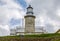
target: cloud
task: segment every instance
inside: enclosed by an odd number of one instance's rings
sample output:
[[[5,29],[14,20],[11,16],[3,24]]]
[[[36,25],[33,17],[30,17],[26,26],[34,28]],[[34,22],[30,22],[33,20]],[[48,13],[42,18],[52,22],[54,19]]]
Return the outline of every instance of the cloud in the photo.
[[[22,26],[22,19],[16,19],[12,18],[10,21],[10,26],[13,26],[18,25]]]
[[[29,4],[31,1],[32,0],[24,0]]]
[[[13,18],[13,19],[17,19],[17,20],[23,18],[24,15],[25,15],[25,12],[22,6],[21,6],[21,4],[16,3],[14,0],[0,0],[0,25],[1,25],[1,30],[4,31],[4,32],[1,32],[4,33],[5,32],[7,31],[7,28],[8,28],[8,30],[9,30],[9,26],[11,28],[10,21]],[[9,34],[9,33],[5,33],[5,34]],[[2,35],[4,35],[3,33]],[[7,27],[6,27],[7,24]],[[19,25],[19,24],[18,24]],[[4,29],[4,30],[3,29]],[[9,31],[8,32],[9,32]],[[1,34],[1,33],[0,33]]]
[[[45,29],[47,26],[48,29],[45,30],[48,30],[50,28],[51,30],[49,32],[55,32],[58,28],[59,30],[60,20],[60,16],[57,16],[60,14],[59,10],[60,11],[59,7],[60,9],[60,5],[58,4],[60,4],[60,0],[31,0],[31,4],[34,9],[34,13],[36,17],[36,24],[38,21],[38,25],[41,25],[41,20],[42,21],[44,21],[42,24],[45,25]],[[43,17],[42,18],[42,19],[39,18]],[[53,31],[53,30],[54,30],[55,31]]]
[[[24,8],[26,8],[27,4],[25,0],[15,0],[15,2],[16,2],[22,6]]]
[[[0,34],[3,35],[2,33],[4,33],[4,30],[6,32],[7,31],[6,35],[10,34],[8,32],[11,32],[9,31],[9,26],[10,28],[15,26],[12,26],[13,23],[14,25],[21,25],[17,21],[21,21],[19,19],[22,19],[24,17],[25,14],[25,10],[24,9],[27,7],[27,5],[29,5],[31,3],[32,7],[34,8],[34,14],[36,16],[36,25],[38,25],[38,26],[42,25],[42,26],[45,26],[46,29],[48,32],[55,32],[58,29],[60,28],[60,16],[59,15],[60,14],[60,0],[23,0],[21,1],[21,0],[19,1],[20,3],[17,3],[18,2],[18,0],[0,0],[0,28],[1,28],[1,31],[3,31],[3,32],[1,32]],[[17,24],[14,24],[15,22],[17,22]],[[14,19],[13,21],[12,19]],[[14,22],[14,21],[16,21]],[[13,22],[11,23],[11,22]],[[23,2],[22,1],[23,1]],[[25,2],[26,1],[26,2]],[[22,2],[22,3],[21,2]],[[24,3],[23,2],[24,2]],[[8,29],[7,28],[8,28]],[[50,29],[49,29],[50,28]]]
[[[10,35],[10,30],[8,25],[0,25],[0,36],[3,36]]]

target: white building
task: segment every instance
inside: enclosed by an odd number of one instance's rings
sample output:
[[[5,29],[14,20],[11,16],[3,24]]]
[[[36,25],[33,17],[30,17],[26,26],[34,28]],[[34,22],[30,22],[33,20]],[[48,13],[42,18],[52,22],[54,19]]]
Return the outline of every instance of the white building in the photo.
[[[16,29],[10,29],[10,35],[16,35]]]
[[[29,34],[41,34],[47,32],[43,29],[45,28],[41,26],[35,26],[35,20],[36,16],[34,16],[33,8],[31,6],[30,4],[27,8],[27,11],[25,17],[24,15],[25,23],[24,21],[25,25],[24,27],[18,26],[17,25],[16,29],[11,29],[11,35],[16,35]]]
[[[16,29],[11,29],[10,32],[11,32],[10,35],[24,35],[25,34],[24,30],[25,32],[25,28],[20,26],[17,26]],[[39,26],[35,26],[35,33],[33,34],[40,34],[47,33],[45,29],[43,27]],[[30,34],[30,33],[29,32],[29,34]]]

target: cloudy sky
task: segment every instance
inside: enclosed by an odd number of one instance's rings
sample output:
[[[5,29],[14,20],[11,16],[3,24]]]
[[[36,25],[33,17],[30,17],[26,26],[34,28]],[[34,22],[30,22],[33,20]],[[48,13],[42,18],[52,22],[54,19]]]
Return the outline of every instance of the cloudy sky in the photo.
[[[11,34],[10,33],[10,29],[15,27],[16,26],[22,26],[22,20],[25,20],[23,18],[26,12],[26,9],[29,4],[31,4],[34,9],[34,14],[36,17],[36,24],[34,25],[39,26],[43,26],[46,30],[48,32],[56,32],[60,27],[60,0],[0,0],[0,36],[4,35],[2,36],[7,35]]]

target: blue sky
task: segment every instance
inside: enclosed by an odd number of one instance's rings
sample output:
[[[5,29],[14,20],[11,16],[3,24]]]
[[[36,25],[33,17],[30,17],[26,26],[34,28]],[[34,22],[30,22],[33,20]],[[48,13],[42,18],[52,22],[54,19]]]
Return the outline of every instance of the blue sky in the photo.
[[[20,3],[22,7],[25,8],[27,7],[27,4],[25,0],[15,0],[19,5]]]
[[[18,24],[22,25],[22,21],[24,20],[20,19],[16,19],[12,18],[10,21],[10,25],[12,26],[16,25],[20,25]],[[25,10],[27,6],[27,4],[25,0],[14,0],[16,3],[22,6],[23,10]]]
[[[24,10],[27,8],[27,2],[24,0],[15,0],[16,3],[22,6]]]
[[[16,19],[12,18],[10,21],[10,25],[12,26],[16,25],[20,25],[18,24],[22,25],[22,21],[24,20],[20,19]],[[21,5],[24,11],[27,7],[27,4],[25,0],[14,0],[17,4]]]
[[[20,25],[18,24],[22,25],[22,19],[16,19],[12,18],[10,21],[10,25],[12,26],[16,25]]]
[[[7,31],[6,33],[5,35],[9,35],[9,33],[7,33],[8,32],[10,32],[10,29],[8,28],[15,28],[16,24],[17,26],[21,26],[22,24],[23,19],[22,21],[22,19],[25,13],[25,10],[24,10],[27,6],[27,4],[25,0],[0,0],[0,26],[1,30],[0,31],[1,31],[3,32],[0,32],[0,37],[1,36],[5,36],[2,34],[1,33],[4,33],[4,31]],[[4,29],[5,30],[3,30],[3,29]]]

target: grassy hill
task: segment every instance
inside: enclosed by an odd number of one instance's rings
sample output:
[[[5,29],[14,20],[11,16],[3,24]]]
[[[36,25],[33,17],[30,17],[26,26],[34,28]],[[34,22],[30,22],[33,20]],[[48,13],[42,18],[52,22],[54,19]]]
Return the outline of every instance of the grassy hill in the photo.
[[[0,37],[0,41],[60,41],[60,34],[40,34],[36,35],[26,35],[22,36],[24,35],[12,36],[8,36]]]

